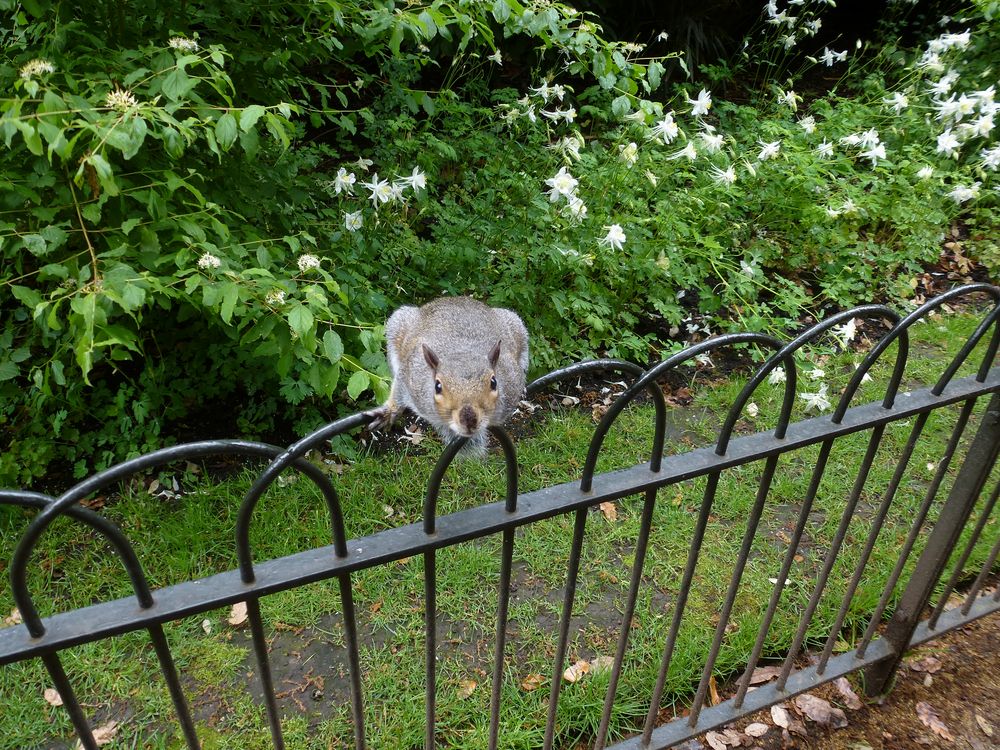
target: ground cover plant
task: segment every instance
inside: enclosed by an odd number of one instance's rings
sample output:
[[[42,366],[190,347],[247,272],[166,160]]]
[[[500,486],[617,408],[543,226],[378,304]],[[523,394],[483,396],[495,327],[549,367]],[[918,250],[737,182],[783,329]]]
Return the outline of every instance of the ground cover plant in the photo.
[[[250,469],[219,479],[192,465],[179,467],[93,502],[131,538],[154,585],[161,586],[235,567],[232,526],[239,501],[254,476]],[[367,718],[371,747],[420,747],[423,737],[423,612],[421,559],[411,558],[352,577],[361,619]],[[334,586],[323,582],[262,600],[290,748],[350,747],[339,598]],[[485,747],[499,542],[493,538],[438,552],[440,634],[439,715],[442,747]],[[515,544],[515,582],[502,715],[503,747],[537,748],[544,728],[546,683],[538,677],[551,671],[572,519],[559,517],[519,530]],[[228,623],[229,610],[191,618],[166,629],[207,747],[267,747],[269,735],[254,681],[246,631]],[[660,490],[640,597],[612,725],[615,738],[636,730],[644,715],[704,484],[699,479]],[[132,634],[66,652],[64,662],[96,724],[117,720],[116,744],[178,747],[169,702],[144,635]],[[761,469],[759,464],[724,472],[663,702],[663,719],[684,708],[698,678]],[[595,663],[614,652],[637,531],[641,500],[629,498],[590,514],[568,660]],[[361,457],[348,465],[323,454],[312,458],[330,472],[343,498],[347,528],[353,537],[420,520],[423,489],[441,445],[410,428],[397,449]],[[783,458],[739,593],[735,615],[718,663],[719,684],[743,668],[815,460],[815,448]],[[45,614],[129,594],[128,582],[115,558],[94,537],[60,521],[41,540],[29,584]],[[863,434],[837,440],[764,654],[779,659],[787,649],[849,491],[866,438]],[[591,408],[564,407],[581,393],[570,381],[517,427],[522,492],[577,478],[593,428]],[[956,409],[935,411],[914,455],[842,631],[841,651],[864,629],[955,420]],[[252,531],[254,555],[262,559],[328,543],[330,525],[318,497],[304,481],[279,482],[264,499]],[[704,360],[671,387],[670,454],[713,442],[723,415],[746,379],[746,371],[721,376]],[[0,734],[16,747],[71,733],[64,711],[45,702],[48,679],[39,662],[0,668]],[[904,421],[888,428],[839,560],[809,632],[810,642],[825,638],[910,426]],[[848,324],[803,355],[795,418],[827,412],[868,345],[881,331]],[[933,382],[979,321],[979,315],[946,311],[915,327],[904,388]],[[562,688],[557,746],[569,748],[594,736],[608,676],[597,670]],[[495,455],[488,462],[457,464],[447,478],[438,511],[443,514],[498,498],[505,481]],[[610,435],[599,470],[611,470],[646,461],[651,437],[651,408],[636,405]],[[764,383],[746,410],[741,433],[770,429],[782,398],[780,383]],[[30,514],[0,507],[0,559],[7,560]],[[879,399],[891,368],[885,356],[856,398],[856,404]],[[997,523],[995,515],[966,569],[983,564]],[[597,405],[622,388],[611,381],[594,384]],[[985,348],[981,343],[958,375],[973,373]],[[12,607],[8,588],[0,589],[0,614]],[[949,484],[947,480],[931,513],[931,524]]]
[[[913,6],[892,2],[881,27],[867,30],[862,41],[824,37],[825,2],[766,5],[743,50],[676,76],[680,44],[655,31],[641,40],[608,40],[593,17],[557,2],[372,3],[311,0],[264,8],[172,1],[63,4],[6,0],[0,103],[0,483],[36,483],[52,464],[75,476],[187,434],[255,435],[306,430],[337,413],[384,397],[387,384],[380,326],[394,307],[446,293],[470,293],[516,309],[529,322],[537,370],[597,353],[649,362],[707,330],[775,330],[827,306],[923,293],[920,274],[939,257],[944,232],[957,231],[946,251],[958,263],[997,269],[994,116],[997,6],[982,0],[918,26],[924,41],[914,49],[896,44]],[[222,403],[217,419],[200,420],[205,405]]]

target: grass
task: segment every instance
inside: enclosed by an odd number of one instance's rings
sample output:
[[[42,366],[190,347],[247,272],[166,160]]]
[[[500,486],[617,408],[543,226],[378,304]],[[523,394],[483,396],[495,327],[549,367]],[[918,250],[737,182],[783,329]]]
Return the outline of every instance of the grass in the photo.
[[[361,624],[368,740],[376,748],[417,748],[423,743],[423,562],[413,557],[354,575],[352,581]],[[264,598],[261,608],[272,639],[272,659],[286,717],[283,726],[289,748],[351,748],[339,599],[335,583],[323,582]],[[500,542],[494,537],[438,551],[439,744],[455,748],[485,748]],[[549,682],[530,692],[521,685],[530,675],[551,673],[573,519],[570,514],[518,530],[501,723],[503,747],[528,749],[541,746]],[[131,539],[154,586],[164,586],[236,567],[233,531],[238,504],[255,474],[251,467],[218,482],[188,473],[182,498],[157,499],[138,487],[125,488],[102,509]],[[165,627],[207,749],[270,747],[263,708],[246,687],[255,670],[247,634],[224,623],[229,612],[213,611]],[[644,574],[612,723],[614,738],[634,732],[644,719],[705,482],[700,478],[661,489],[658,497]],[[112,717],[122,722],[114,746],[180,747],[172,710],[145,633],[134,633],[64,651],[62,660],[95,726]],[[681,708],[697,684],[761,476],[761,462],[723,472],[668,680],[663,706]],[[628,587],[642,498],[620,500],[615,521],[589,513],[568,657],[571,661],[613,655]],[[819,451],[816,447],[781,456],[717,665],[720,679],[740,673],[749,653]],[[423,489],[441,445],[430,439],[416,447],[362,457],[335,476],[350,536],[359,536],[421,520]],[[42,537],[28,582],[43,615],[129,594],[129,583],[117,560],[101,542],[62,518]],[[781,657],[790,643],[837,525],[869,436],[865,433],[835,442],[799,552],[766,645],[766,656]],[[850,611],[842,637],[848,641],[867,624],[958,413],[948,407],[932,415],[897,495]],[[518,444],[522,492],[578,477],[594,423],[588,410],[561,408],[533,416]],[[260,503],[251,532],[255,560],[261,560],[328,543],[329,523],[318,494],[304,480],[274,487]],[[822,643],[828,633],[911,423],[889,425],[823,598],[808,632],[808,643]],[[12,748],[72,735],[64,710],[46,705],[41,692],[51,684],[40,662],[0,667],[0,734]],[[710,443],[745,376],[712,377],[711,372],[691,376],[692,405],[670,412],[678,428],[667,446],[672,454]],[[905,387],[931,383],[979,319],[952,313],[917,327]],[[608,677],[600,672],[563,687],[558,713],[559,747],[570,747],[596,732]],[[456,463],[441,489],[439,515],[498,499],[504,485],[501,461]],[[644,461],[651,441],[651,409],[639,405],[628,408],[609,435],[598,469],[611,470]],[[832,394],[845,384],[859,355],[816,348],[807,358],[823,367]],[[766,431],[778,412],[780,388],[765,384],[754,398],[760,413],[739,423],[740,432]],[[0,560],[8,560],[30,513],[0,507]],[[854,403],[878,400],[889,369],[880,365]],[[978,570],[998,529],[995,516],[967,567]],[[0,613],[7,614],[13,605],[8,587],[0,588]],[[947,479],[930,514],[932,521],[949,484]],[[982,346],[959,375],[974,371]],[[799,391],[816,389],[805,379]]]

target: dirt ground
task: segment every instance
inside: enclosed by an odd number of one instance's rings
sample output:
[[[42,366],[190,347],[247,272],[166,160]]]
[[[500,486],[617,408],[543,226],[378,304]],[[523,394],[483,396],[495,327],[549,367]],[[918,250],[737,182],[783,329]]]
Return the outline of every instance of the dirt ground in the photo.
[[[844,712],[846,726],[834,729],[832,724],[843,724],[843,720],[835,720],[826,726],[808,719],[794,705],[784,704],[792,721],[792,732],[777,727],[771,712],[763,712],[730,728],[738,731],[740,745],[730,744],[737,736],[722,732],[703,736],[682,746],[686,750],[701,748],[739,747],[769,750],[800,748],[814,750],[924,750],[928,748],[945,748],[957,750],[1000,750],[1000,614],[993,614],[930,642],[907,655],[892,691],[881,700],[866,701],[855,678],[851,682],[864,704],[852,711],[850,701],[831,684],[815,691],[816,696],[826,699]],[[769,728],[757,739],[744,732],[754,721]]]

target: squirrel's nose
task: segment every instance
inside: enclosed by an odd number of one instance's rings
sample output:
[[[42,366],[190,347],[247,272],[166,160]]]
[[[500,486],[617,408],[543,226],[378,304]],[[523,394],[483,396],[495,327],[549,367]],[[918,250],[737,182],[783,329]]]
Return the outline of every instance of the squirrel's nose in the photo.
[[[474,410],[470,405],[464,405],[459,412],[459,422],[467,431],[471,433],[475,431],[478,425],[478,419]]]

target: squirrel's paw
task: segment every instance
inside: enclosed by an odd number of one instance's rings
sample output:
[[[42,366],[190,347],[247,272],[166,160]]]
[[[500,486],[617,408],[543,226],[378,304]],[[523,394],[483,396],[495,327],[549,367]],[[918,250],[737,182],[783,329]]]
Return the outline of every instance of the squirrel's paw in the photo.
[[[366,428],[369,431],[381,430],[392,426],[399,412],[386,404],[363,413],[370,420]]]

